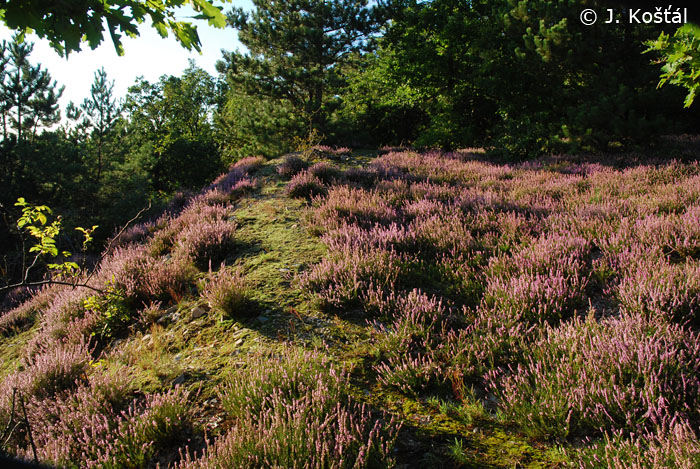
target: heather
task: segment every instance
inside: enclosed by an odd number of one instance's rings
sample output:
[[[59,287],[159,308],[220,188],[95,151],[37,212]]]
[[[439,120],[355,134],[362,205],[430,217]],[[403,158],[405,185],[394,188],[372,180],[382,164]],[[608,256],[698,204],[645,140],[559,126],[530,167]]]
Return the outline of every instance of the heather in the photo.
[[[529,433],[546,437],[566,437],[570,435],[594,435],[600,432],[621,432],[625,434],[637,434],[663,427],[677,421],[698,422],[697,399],[700,388],[700,352],[697,335],[660,319],[650,320],[638,315],[624,316],[601,321],[576,319],[554,330],[548,330],[545,336],[530,347],[528,356],[521,365],[490,373],[486,378],[490,388],[500,397],[502,411],[507,418],[520,423]]]
[[[229,317],[235,317],[239,315],[246,315],[251,308],[248,291],[243,274],[239,271],[222,269],[211,276],[204,288],[202,295],[208,302],[208,305],[219,310],[225,315]]]
[[[387,151],[378,157],[352,152],[339,156],[325,150],[268,161],[245,158],[199,192],[182,192],[162,210],[126,229],[90,276],[82,275],[92,289],[60,285],[46,286],[1,314],[0,427],[5,429],[12,415],[12,394],[23,398],[30,418],[18,420],[2,449],[32,460],[30,428],[40,461],[68,467],[354,467],[450,467],[456,465],[508,467],[694,467],[698,455],[700,359],[698,344],[700,171],[695,163],[611,164],[568,157],[544,158],[523,163],[495,163],[474,150],[454,152]]]
[[[287,347],[273,356],[253,355],[244,369],[236,371],[226,382],[221,392],[222,405],[234,420],[233,428],[213,445],[208,447],[198,459],[187,456],[180,467],[305,467],[311,468],[332,467],[392,467],[391,449],[399,428],[392,418],[385,422],[380,415],[374,415],[368,407],[348,397],[349,375],[317,352],[303,353]]]
[[[326,310],[365,318],[372,326],[375,379],[379,386],[413,398],[451,391],[460,399],[468,387],[495,398],[490,404],[502,422],[514,424],[530,438],[562,442],[585,436],[592,441],[617,435],[614,445],[659,446],[656,430],[679,420],[696,429],[698,361],[695,332],[700,291],[697,287],[697,165],[669,164],[613,168],[609,166],[552,159],[502,166],[477,159],[468,153],[408,152],[389,152],[371,162],[372,179],[356,185],[354,176],[336,180],[326,195],[314,198],[308,221],[329,251],[322,261],[298,277],[301,285],[314,291]],[[648,438],[633,440],[644,431]]]
[[[0,44],[0,388],[0,453],[61,467],[167,468],[208,467],[435,467],[698,467],[700,324],[700,145],[696,93],[700,80],[698,13],[682,6],[602,8],[603,1],[374,1],[364,0],[215,2],[211,0],[105,0],[55,8],[56,2],[6,0],[0,19],[15,35]],[[120,56],[135,47],[152,53],[142,77],[119,85],[100,67],[90,86],[75,94],[86,70],[71,67],[68,88],[42,64],[26,31],[32,31],[73,65],[73,52],[111,42]],[[161,57],[141,28],[145,26],[199,54],[180,73],[145,79]],[[212,26],[238,34],[219,48],[200,40]],[[196,64],[203,58],[217,67],[213,75]],[[196,12],[181,16],[185,2]]]

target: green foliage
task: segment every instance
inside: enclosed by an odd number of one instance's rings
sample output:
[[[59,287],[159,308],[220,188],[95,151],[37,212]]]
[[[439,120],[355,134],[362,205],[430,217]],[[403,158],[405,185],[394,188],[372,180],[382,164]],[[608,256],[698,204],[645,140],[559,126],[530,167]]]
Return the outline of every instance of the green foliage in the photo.
[[[105,163],[105,153],[109,150],[110,134],[114,131],[121,113],[121,103],[116,101],[113,96],[114,81],[109,82],[105,70],[101,68],[95,72],[95,78],[90,90],[90,96],[84,100],[80,107],[76,107],[72,102],[68,104],[67,112],[69,119],[76,123],[75,128],[71,130],[74,138],[83,140],[86,145],[86,149],[90,155],[90,165],[95,167],[95,181],[99,183],[102,176]]]
[[[664,63],[659,86],[669,83],[686,88],[688,92],[684,101],[684,107],[690,107],[696,96],[700,83],[700,28],[692,24],[686,24],[676,30],[672,36],[663,32],[657,39],[646,43],[648,48],[645,52],[657,52],[660,56],[660,62]]]
[[[198,188],[209,182],[223,169],[219,152],[215,144],[212,122],[213,108],[219,99],[217,83],[211,76],[191,62],[189,68],[185,70],[182,77],[164,76],[156,83],[151,83],[141,78],[129,90],[124,107],[128,114],[129,142],[132,148],[130,156],[135,165],[148,173],[153,190],[170,192],[179,188]]]
[[[329,131],[334,140],[370,146],[391,145],[399,145],[414,141],[418,135],[419,129],[426,125],[427,109],[421,106],[420,96],[416,89],[397,79],[392,72],[395,61],[394,52],[380,45],[378,51],[357,57],[352,67],[348,67],[345,73],[347,85],[341,96],[342,104],[332,116]]]
[[[353,53],[364,50],[369,46],[369,38],[378,25],[372,9],[368,8],[366,0],[337,0],[320,2],[309,0],[297,0],[286,2],[267,0],[254,0],[255,10],[249,13],[240,8],[235,8],[227,14],[227,23],[239,31],[239,40],[249,49],[246,54],[237,51],[224,53],[224,59],[216,65],[219,71],[226,74],[228,81],[252,96],[286,100],[296,113],[313,122],[323,132],[328,107],[332,107],[333,95],[341,83],[340,69]]]
[[[303,122],[288,102],[269,98],[249,95],[233,87],[226,92],[225,100],[215,113],[216,137],[222,152],[222,159],[227,163],[231,163],[243,157],[260,154],[270,158],[293,150],[292,141],[294,137],[302,134]]]
[[[19,198],[14,205],[21,208],[22,213],[17,222],[18,229],[26,231],[37,242],[29,248],[28,253],[37,253],[34,263],[42,256],[53,258],[59,258],[59,251],[55,241],[61,231],[61,217],[59,216],[49,224],[47,216],[52,214],[52,210],[47,205],[31,205],[23,198]],[[81,270],[76,262],[66,261],[61,263],[48,263],[47,268],[62,276],[77,276]],[[94,225],[90,228],[77,227],[76,229],[82,233],[84,238],[82,244],[83,250],[86,250],[89,244],[93,239],[92,234],[98,226]],[[67,251],[62,251],[61,256],[68,259],[72,254]]]
[[[499,53],[499,22],[503,2],[463,2],[451,0],[439,0],[427,3],[410,1],[397,2],[397,7],[393,13],[394,21],[387,31],[378,62],[384,72],[379,74],[391,84],[387,90],[389,96],[393,95],[391,88],[399,89],[404,103],[420,111],[412,111],[413,127],[417,128],[416,143],[420,145],[450,147],[467,146],[487,137],[495,123],[493,96],[481,87],[489,71],[492,60],[506,67],[508,60]]]
[[[58,108],[58,103],[63,91],[63,87],[58,88],[56,82],[51,80],[50,74],[39,65],[33,66],[28,59],[33,50],[33,44],[22,42],[16,34],[8,45],[4,40],[0,45],[0,93],[3,130],[3,139],[7,139],[10,134],[8,130],[8,125],[15,130],[16,141],[26,141],[29,135],[34,138],[40,125],[49,127],[57,123],[60,119],[60,112]]]
[[[38,206],[33,206],[27,203],[24,198],[19,198],[15,205],[22,208],[22,214],[17,223],[18,228],[26,230],[29,234],[37,240],[37,244],[33,245],[28,252],[36,252],[40,255],[58,256],[58,250],[55,243],[55,239],[60,231],[61,223],[60,217],[47,226],[47,218],[46,214],[52,214],[50,207],[44,205]]]
[[[21,39],[26,32],[35,32],[39,37],[48,39],[52,47],[61,55],[67,55],[74,51],[80,51],[82,43],[86,42],[94,50],[104,39],[105,26],[119,55],[123,55],[122,34],[132,37],[139,37],[138,26],[148,19],[161,37],[167,37],[170,31],[185,49],[200,51],[201,46],[196,27],[189,22],[176,20],[176,9],[185,5],[191,6],[198,14],[195,18],[208,20],[209,25],[223,29],[226,20],[220,9],[214,6],[210,0],[88,0],[67,5],[41,0],[5,0],[0,5],[0,18],[8,28],[21,32]]]
[[[484,145],[517,159],[545,152],[605,149],[630,143],[647,141],[653,136],[690,127],[671,104],[673,93],[657,91],[655,73],[642,54],[643,42],[659,36],[659,26],[622,22],[613,28],[603,22],[590,26],[583,26],[578,16],[588,3],[582,0],[555,1],[551,0],[528,1],[512,0],[466,2],[451,0],[424,2],[408,0],[395,3],[392,22],[388,29],[372,80],[378,76],[405,89],[400,95],[410,97],[409,102],[428,115],[420,124],[414,142],[419,145],[449,148]],[[389,88],[377,101],[390,103],[394,92]]]
[[[94,330],[91,335],[102,340],[109,340],[123,332],[132,321],[132,311],[123,291],[113,287],[108,287],[104,294],[90,296],[83,301],[83,307],[88,311],[93,311],[99,313],[99,318]]]

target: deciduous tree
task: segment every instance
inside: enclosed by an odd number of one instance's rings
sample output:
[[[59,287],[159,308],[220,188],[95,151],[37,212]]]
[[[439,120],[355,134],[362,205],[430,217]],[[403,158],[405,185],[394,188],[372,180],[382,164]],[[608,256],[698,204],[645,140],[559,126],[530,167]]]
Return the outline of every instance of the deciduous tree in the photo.
[[[40,38],[46,38],[59,54],[66,55],[74,51],[80,51],[82,44],[86,42],[93,49],[103,42],[105,29],[109,34],[118,53],[124,54],[121,39],[124,34],[130,37],[139,37],[138,26],[148,19],[162,37],[167,37],[171,31],[184,48],[200,51],[201,46],[196,27],[189,22],[177,19],[176,12],[179,7],[189,5],[199,14],[194,18],[207,19],[210,25],[221,28],[225,26],[225,18],[220,9],[213,5],[212,0],[92,0],[70,1],[22,0],[0,0],[0,18],[9,28],[22,33],[34,31]],[[220,0],[226,2],[231,0]]]

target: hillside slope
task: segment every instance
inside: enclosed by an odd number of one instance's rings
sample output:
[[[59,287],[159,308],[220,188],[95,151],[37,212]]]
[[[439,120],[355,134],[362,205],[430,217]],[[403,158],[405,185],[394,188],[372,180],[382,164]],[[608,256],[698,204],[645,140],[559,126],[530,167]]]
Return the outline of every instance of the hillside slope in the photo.
[[[64,467],[493,467],[636,466],[692,467],[699,459],[700,383],[700,166],[672,163],[615,167],[558,157],[510,166],[486,162],[478,152],[438,153],[392,152],[375,158],[329,151],[313,153],[314,164],[294,156],[281,160],[244,159],[199,193],[177,197],[160,217],[129,228],[89,282],[102,292],[51,286],[23,305],[0,316],[0,429],[8,428],[5,447],[10,453],[39,460]],[[19,395],[26,405],[28,423],[19,416]]]

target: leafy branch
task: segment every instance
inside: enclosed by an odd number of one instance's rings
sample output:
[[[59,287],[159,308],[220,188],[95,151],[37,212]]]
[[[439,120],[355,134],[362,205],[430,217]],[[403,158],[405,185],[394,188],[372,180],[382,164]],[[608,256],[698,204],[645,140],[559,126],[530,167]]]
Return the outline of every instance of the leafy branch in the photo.
[[[72,255],[70,251],[59,251],[56,240],[61,231],[61,216],[50,222],[48,216],[54,212],[46,205],[31,205],[23,198],[19,198],[14,205],[21,208],[22,212],[16,223],[22,242],[22,266],[21,281],[1,287],[0,292],[20,287],[29,287],[45,285],[65,285],[69,286],[87,288],[100,293],[105,293],[100,289],[89,285],[89,281],[94,274],[96,267],[91,271],[83,281],[79,281],[81,273],[86,270],[75,262],[67,260],[58,263],[59,258],[69,259]],[[48,258],[54,262],[47,262],[46,266],[52,274],[50,278],[38,281],[30,281],[30,274],[42,258]],[[152,206],[149,200],[149,205],[141,210],[120,229],[116,236],[112,238],[95,265],[99,265],[128,226]],[[76,227],[77,231],[83,234],[82,251],[85,252],[93,239],[93,233],[99,226],[94,224],[91,228]],[[27,252],[34,255],[31,264],[27,265],[27,258],[25,248],[25,238],[22,233],[26,233],[34,239],[34,243]]]
[[[700,28],[692,24],[686,24],[676,30],[673,36],[662,32],[658,39],[646,43],[648,49],[644,52],[658,52],[660,56],[659,63],[663,63],[661,76],[658,86],[660,87],[667,83],[669,83],[686,88],[688,92],[684,101],[684,107],[689,108],[693,102],[700,87]]]

